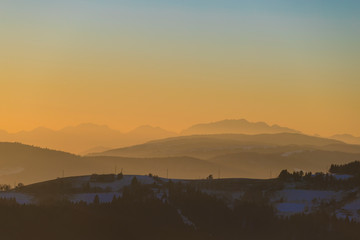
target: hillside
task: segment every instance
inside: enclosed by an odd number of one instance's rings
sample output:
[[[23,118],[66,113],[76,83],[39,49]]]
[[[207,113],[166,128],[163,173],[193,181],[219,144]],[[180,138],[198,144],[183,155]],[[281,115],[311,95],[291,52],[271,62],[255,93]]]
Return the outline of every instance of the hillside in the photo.
[[[105,203],[112,204],[120,199],[123,203],[130,197],[139,196],[131,201],[145,200],[146,196],[173,205],[178,201],[180,203],[179,208],[185,207],[184,201],[190,200],[192,205],[200,203],[197,208],[206,203],[211,195],[223,204],[222,212],[225,206],[231,209],[238,204],[242,202],[248,207],[261,205],[271,207],[276,216],[289,217],[300,213],[306,215],[321,213],[341,219],[349,218],[355,222],[360,222],[360,214],[358,210],[360,201],[360,196],[358,191],[359,181],[359,161],[344,165],[331,165],[332,172],[348,173],[349,169],[352,175],[343,175],[319,173],[315,174],[282,171],[283,175],[268,180],[236,178],[228,179],[204,179],[194,180],[161,178],[153,175],[131,175],[115,174],[79,176],[63,178],[37,183],[22,187],[15,190],[0,193],[0,197],[6,199],[15,198],[18,203],[42,205],[44,203],[56,203],[60,199],[66,200],[70,203],[77,203],[82,202],[82,206],[91,205],[97,197],[98,204]],[[188,220],[184,222],[196,226],[196,219],[191,218],[194,222]],[[194,194],[192,198],[184,198],[184,194]],[[192,212],[184,212],[187,216]]]
[[[73,175],[78,174],[84,174],[88,172],[87,169],[92,168],[91,164],[78,156],[64,152],[51,150],[17,143],[0,143],[0,183],[4,184],[5,183],[13,185],[16,182],[30,183],[31,182],[41,181],[62,176],[62,172],[65,171],[65,174]]]
[[[125,239],[201,239],[205,240],[244,239],[309,239],[313,240],[322,239],[334,240],[341,239],[358,240],[360,216],[358,209],[360,201],[358,190],[359,182],[357,177],[350,177],[346,180],[337,180],[337,176],[327,174],[303,175],[296,173],[286,173],[286,178],[281,177],[267,180],[253,179],[206,179],[198,180],[168,179],[150,175],[125,175],[119,174],[91,175],[57,179],[21,187],[13,190],[0,192],[0,205],[4,220],[2,236],[6,239],[24,239],[35,231],[41,233],[37,239],[52,239],[54,231],[59,232],[55,239],[91,239],[116,239],[119,235]],[[13,231],[6,230],[19,229],[14,237]]]
[[[125,173],[144,174],[152,173],[164,176],[168,175],[172,177],[191,178],[202,178],[207,176],[211,173],[217,172],[220,166],[214,163],[190,157],[148,158],[105,157],[83,157],[63,152],[46,149],[15,143],[0,143],[0,184],[12,184],[21,182],[27,184],[60,177],[64,174],[66,176],[70,176],[83,175],[95,173],[113,173],[117,167],[118,173],[122,168]],[[231,173],[231,168],[226,172]],[[234,172],[231,174],[238,174]]]
[[[173,178],[194,179],[204,178],[210,174],[215,176],[228,177],[267,178],[278,175],[282,169],[302,169],[308,171],[322,171],[332,164],[341,164],[360,159],[360,152],[356,145],[348,145],[338,141],[297,134],[284,133],[280,134],[272,134],[250,135],[235,134],[196,136],[190,136],[171,138],[154,141],[148,143],[86,156],[80,156],[63,152],[30,146],[17,143],[0,143],[0,183],[12,184],[22,182],[26,184],[58,177],[82,175],[97,173],[111,173],[122,169],[124,173],[135,174],[145,174],[152,173],[164,177],[169,176]]]
[[[237,153],[222,155],[210,159],[208,160],[217,164],[231,168],[233,171],[240,170],[247,172],[250,175],[243,175],[243,177],[256,178],[270,178],[278,175],[282,169],[287,169],[290,171],[319,172],[326,172],[331,164],[335,163],[338,164],[343,164],[360,159],[360,153],[350,153],[327,151],[317,150],[301,149],[296,151],[267,153],[247,152]]]
[[[135,157],[158,157],[181,156],[191,156],[205,159],[234,152],[253,151],[264,151],[264,149],[273,149],[280,146],[287,146],[291,145],[306,146],[313,148],[319,148],[334,144],[347,146],[340,141],[298,134],[290,133],[281,133],[279,134],[262,134],[256,135],[234,134],[199,135],[177,137],[153,141],[139,145],[111,150],[99,153],[93,153],[92,156],[112,156]],[[360,152],[360,147],[357,151]]]
[[[350,145],[334,140],[321,138],[299,134],[285,133],[279,134],[268,134],[254,135],[232,134],[207,135],[187,136],[158,140],[135,146],[107,151],[101,153],[91,154],[94,156],[117,156],[137,158],[148,157],[153,157],[157,158],[186,156],[204,160],[216,164],[221,172],[221,176],[228,177],[267,178],[278,175],[282,169],[287,169],[291,170],[299,169],[312,172],[323,171],[329,167],[331,163],[341,164],[360,159],[360,147],[355,145]],[[218,171],[212,172],[212,174],[218,175]]]

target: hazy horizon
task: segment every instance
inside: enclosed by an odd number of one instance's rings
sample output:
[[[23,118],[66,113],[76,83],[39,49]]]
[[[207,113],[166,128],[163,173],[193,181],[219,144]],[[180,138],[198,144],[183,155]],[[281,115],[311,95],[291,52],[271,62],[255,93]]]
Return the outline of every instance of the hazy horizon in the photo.
[[[230,119],[245,118],[253,122],[262,121],[298,129],[305,133],[327,136],[339,133],[349,133],[360,137],[360,113],[357,109],[359,104],[360,75],[358,66],[360,34],[360,3],[356,1],[290,1],[278,0],[269,2],[264,0],[248,1],[186,1],[178,2],[157,0],[151,1],[136,0],[132,1],[63,1],[56,3],[41,0],[31,1],[5,1],[0,3],[0,26],[2,30],[0,63],[1,79],[1,109],[0,128],[12,132],[31,129],[41,126],[56,129],[84,122],[105,123],[113,128],[127,131],[138,126],[149,124],[174,131],[178,131],[196,123]]]
[[[184,137],[194,137],[201,136],[213,138],[219,136],[245,136],[252,137],[269,136],[275,139],[280,135],[287,133],[296,138],[302,136],[315,137],[319,139],[338,140],[332,143],[339,143],[354,144],[354,146],[342,147],[333,150],[346,151],[353,148],[357,149],[355,145],[360,145],[360,137],[347,134],[338,134],[331,136],[310,135],[302,132],[297,129],[293,129],[277,125],[269,125],[264,122],[250,122],[245,119],[226,119],[221,121],[195,124],[179,132],[169,131],[160,127],[155,127],[148,125],[140,126],[127,132],[117,130],[105,125],[99,125],[91,123],[86,123],[73,126],[69,126],[56,130],[42,127],[36,128],[30,131],[23,131],[10,133],[0,129],[0,142],[16,142],[28,145],[62,151],[79,155],[85,155],[106,152],[115,149],[138,146],[158,140],[180,140]],[[310,143],[304,143],[304,146],[310,144]],[[252,146],[253,142],[247,143]],[[147,157],[146,153],[143,157]]]
[[[353,134],[349,132],[338,132],[334,131],[329,135],[323,135],[316,133],[311,133],[305,132],[300,129],[296,129],[285,125],[285,126],[274,123],[271,124],[265,121],[250,121],[245,118],[240,118],[238,119],[219,119],[214,121],[196,122],[190,125],[185,126],[184,128],[172,129],[168,129],[159,125],[144,124],[135,126],[130,128],[123,128],[119,125],[114,126],[104,123],[91,122],[89,121],[81,122],[69,125],[59,126],[61,127],[55,128],[49,127],[45,125],[41,125],[31,128],[14,130],[10,131],[4,128],[1,128],[0,131],[5,131],[10,134],[14,134],[22,132],[30,132],[39,129],[47,129],[53,131],[60,131],[64,129],[71,128],[88,125],[90,126],[105,127],[119,132],[120,133],[129,133],[143,127],[147,127],[155,129],[159,129],[178,134],[181,134],[185,130],[192,126],[199,124],[209,124],[229,120],[245,120],[251,123],[264,123],[270,126],[280,126],[299,131],[301,134],[317,136],[326,138],[338,135],[350,135],[355,137],[359,137],[360,135]]]
[[[162,139],[186,135],[209,134],[222,134],[226,133],[235,134],[256,134],[290,132],[295,133],[299,133],[299,131],[276,125],[269,125],[263,122],[250,122],[245,119],[229,120],[222,120],[222,121],[206,123],[199,123],[191,126],[178,132],[169,131],[160,127],[155,127],[148,125],[143,125],[126,132],[117,130],[112,128],[107,125],[99,125],[91,123],[86,123],[73,126],[68,126],[58,130],[54,130],[49,128],[39,127],[29,131],[22,131],[10,133],[0,129],[0,142],[18,142],[26,144],[74,153],[83,155],[88,153],[97,152],[101,149],[106,150],[114,148],[130,146],[144,143],[153,140]]]

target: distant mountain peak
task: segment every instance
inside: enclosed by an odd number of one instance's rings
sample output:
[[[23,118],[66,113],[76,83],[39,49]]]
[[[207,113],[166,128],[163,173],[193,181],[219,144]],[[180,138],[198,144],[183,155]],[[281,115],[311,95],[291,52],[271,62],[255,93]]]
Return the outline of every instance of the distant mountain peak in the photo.
[[[346,134],[336,134],[331,137],[346,137],[357,138],[359,137],[356,137],[353,135],[345,133]]]
[[[3,130],[0,129],[0,134],[9,134],[7,131]]]
[[[73,128],[81,128],[85,129],[90,128],[100,128],[104,129],[105,128],[110,129],[110,127],[109,126],[104,124],[105,125],[96,124],[88,122],[89,123],[83,123],[73,126],[69,126],[62,129]]]
[[[32,132],[47,132],[45,133],[50,132],[54,131],[49,128],[43,127],[38,127],[34,129],[33,128]]]
[[[143,130],[152,129],[159,129],[164,130],[162,128],[149,125],[142,125],[138,127],[133,130],[134,131],[138,130],[142,130],[145,129]]]
[[[167,137],[178,135],[176,133],[168,131],[164,129],[159,127],[155,127],[150,125],[143,125],[131,130],[133,131],[128,132],[128,134],[137,135],[159,135],[159,133],[162,137],[164,134],[166,138]]]
[[[64,128],[59,131],[67,134],[68,132],[75,133],[75,132],[87,134],[96,133],[102,134],[113,133],[119,132],[119,131],[112,129],[109,126],[105,125],[100,125],[92,123],[84,123],[74,126],[69,126]]]
[[[207,123],[203,123],[194,125],[187,129],[181,132],[183,135],[200,134],[213,134],[234,133],[251,134],[272,133],[281,133],[285,132],[290,133],[300,133],[299,131],[285,127],[282,127],[276,124],[271,126],[264,122],[250,122],[245,119],[227,119],[219,121]]]
[[[330,138],[338,140],[351,144],[356,144],[360,145],[360,137],[357,137],[350,134],[337,134],[330,137]]]

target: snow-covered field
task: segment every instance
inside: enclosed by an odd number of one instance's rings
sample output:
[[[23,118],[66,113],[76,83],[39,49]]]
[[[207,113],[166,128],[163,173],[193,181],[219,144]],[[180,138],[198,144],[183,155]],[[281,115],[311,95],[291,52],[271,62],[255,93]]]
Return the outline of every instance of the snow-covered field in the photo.
[[[91,188],[100,188],[104,190],[109,190],[110,192],[91,193],[87,193],[73,194],[69,199],[73,202],[78,202],[82,201],[88,203],[93,203],[95,196],[98,195],[99,197],[100,203],[110,203],[115,195],[117,197],[122,196],[121,190],[125,187],[131,185],[132,180],[136,177],[137,181],[142,184],[152,184],[156,182],[153,177],[141,175],[124,175],[122,179],[116,180],[112,182],[90,182],[90,176],[81,177],[75,180],[73,186],[80,188],[83,184],[88,183]],[[157,197],[160,198],[163,196],[163,193],[159,193]],[[167,181],[166,179],[162,179],[160,180]]]
[[[360,194],[352,194],[360,190],[356,189],[345,191],[334,191],[318,190],[296,189],[296,185],[288,184],[283,190],[272,192],[270,196],[270,203],[276,208],[278,216],[288,216],[300,213],[309,213],[317,211],[322,203],[336,202],[337,209],[333,213],[339,218],[348,218],[352,220],[360,222]],[[71,179],[72,187],[81,189],[87,183],[93,190],[99,188],[98,192],[70,194],[65,196],[72,202],[84,202],[89,204],[94,202],[95,195],[98,195],[100,203],[110,203],[114,197],[121,197],[123,188],[130,185],[134,177],[142,184],[153,184],[157,181],[152,177],[141,175],[124,175],[122,179],[116,180],[112,182],[90,182],[90,176],[84,176]],[[233,207],[234,201],[240,199],[244,196],[244,191],[229,191],[202,189],[203,192],[224,199],[227,203],[229,207]],[[37,204],[36,196],[18,192],[10,191],[8,192],[0,192],[0,198],[10,199],[14,198],[18,204]],[[157,198],[167,202],[168,191],[164,189],[153,188],[154,193]],[[347,175],[333,175],[338,179],[346,179],[353,176]],[[182,216],[184,222],[191,225],[187,218]],[[172,182],[185,181],[178,179],[171,179]],[[161,177],[161,182],[165,182],[170,181]]]
[[[112,182],[90,182],[90,176],[85,176],[77,177],[72,180],[72,187],[77,188],[82,188],[88,182],[91,188],[100,188],[103,190],[109,190],[109,192],[89,193],[82,193],[69,195],[69,200],[73,202],[78,202],[83,201],[87,203],[92,203],[97,194],[101,203],[111,202],[114,195],[117,197],[121,196],[121,190],[126,186],[130,185],[135,176],[140,184],[152,184],[155,182],[154,178],[148,176],[138,175],[124,175],[122,179],[116,180]],[[18,204],[34,204],[37,202],[34,196],[27,194],[11,191],[7,192],[0,192],[0,198],[9,199],[14,198]],[[162,181],[169,181],[166,179],[162,179]]]

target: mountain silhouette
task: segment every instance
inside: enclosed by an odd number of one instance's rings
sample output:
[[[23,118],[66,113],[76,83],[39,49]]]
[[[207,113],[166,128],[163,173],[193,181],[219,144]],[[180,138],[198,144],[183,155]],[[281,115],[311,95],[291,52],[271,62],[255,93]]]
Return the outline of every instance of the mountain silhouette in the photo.
[[[338,135],[334,135],[330,137],[330,138],[338,140],[351,144],[356,144],[360,145],[360,137],[356,137],[350,134],[336,134]]]
[[[7,142],[20,142],[26,144],[65,151],[78,154],[84,153],[88,153],[90,149],[98,148],[109,149],[117,147],[126,146],[143,143],[151,140],[174,136],[176,134],[162,129],[149,126],[138,128],[132,131],[125,133],[112,129],[105,125],[98,125],[90,123],[86,123],[75,126],[66,127],[57,131],[42,127],[37,128],[31,131],[22,131],[15,133],[8,133],[4,131],[0,131],[0,141]]]
[[[174,132],[170,132],[159,127],[154,127],[147,125],[143,125],[127,133],[127,135],[132,136],[155,136],[155,135],[159,138],[165,138],[171,136],[169,135],[175,136],[179,135],[178,134]]]
[[[69,126],[59,130],[54,130],[42,127],[39,127],[30,131],[22,131],[15,133],[9,133],[0,130],[0,141],[7,142],[16,142],[64,151],[77,154],[87,154],[93,152],[97,152],[144,143],[153,140],[179,136],[178,133],[168,131],[161,128],[147,125],[138,127],[128,132],[122,132],[113,129],[105,125],[99,125],[91,123],[84,123],[76,126]],[[276,125],[270,126],[264,122],[251,123],[244,119],[238,120],[225,120],[213,123],[201,124],[195,125],[181,132],[181,135],[208,134],[229,133],[257,134],[270,133],[281,133],[283,132],[298,133],[298,131]]]
[[[250,122],[244,119],[240,119],[236,120],[224,120],[216,122],[208,123],[197,124],[190,127],[190,128],[186,129],[181,132],[182,135],[207,134],[221,134],[229,133],[252,134],[276,133],[300,133],[299,131],[288,128],[275,125],[270,126],[266,123],[262,122]]]

